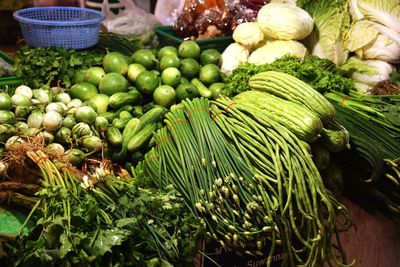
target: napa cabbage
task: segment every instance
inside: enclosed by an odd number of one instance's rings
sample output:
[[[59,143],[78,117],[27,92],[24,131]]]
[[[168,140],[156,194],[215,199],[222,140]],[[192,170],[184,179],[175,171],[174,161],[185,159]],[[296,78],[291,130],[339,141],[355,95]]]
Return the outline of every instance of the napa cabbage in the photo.
[[[312,55],[315,55],[321,58],[326,58],[332,61],[337,65],[342,65],[347,60],[349,52],[344,44],[345,34],[348,30],[350,26],[350,15],[347,2],[346,0],[328,1],[302,0],[297,0],[297,5],[308,12],[314,20],[314,29],[310,35],[303,42],[306,46]]]
[[[313,20],[309,14],[304,10],[292,3],[282,2],[273,2],[265,5],[259,10],[256,21],[261,29],[267,37],[279,40],[301,40],[308,36],[313,29]]]

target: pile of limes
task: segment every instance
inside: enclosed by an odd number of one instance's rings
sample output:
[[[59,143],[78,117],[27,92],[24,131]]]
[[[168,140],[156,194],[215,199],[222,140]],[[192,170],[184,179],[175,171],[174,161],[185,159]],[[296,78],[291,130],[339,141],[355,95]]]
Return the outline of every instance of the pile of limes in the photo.
[[[75,82],[70,91],[75,94],[74,97],[87,100],[98,94],[110,97],[116,93],[125,92],[129,92],[133,90],[139,91],[143,96],[144,104],[149,102],[166,107],[168,107],[187,98],[192,98],[200,96],[214,98],[219,96],[224,86],[222,79],[220,70],[221,62],[221,53],[214,49],[206,49],[202,51],[198,44],[194,41],[188,40],[182,42],[178,48],[171,46],[164,46],[158,50],[144,49],[139,49],[131,55],[124,55],[118,52],[110,52],[103,58],[103,67],[92,67],[88,69],[77,72],[75,78]]]
[[[128,66],[127,77],[143,95],[151,97],[154,103],[165,107],[169,107],[175,103],[187,98],[191,98],[201,96],[197,87],[191,80],[195,79],[208,89],[212,90],[211,97],[218,97],[223,87],[221,73],[219,69],[221,62],[221,55],[216,49],[207,49],[203,51],[195,41],[188,40],[181,43],[178,48],[171,46],[165,46],[157,51],[146,49],[137,50],[131,57],[133,63]]]

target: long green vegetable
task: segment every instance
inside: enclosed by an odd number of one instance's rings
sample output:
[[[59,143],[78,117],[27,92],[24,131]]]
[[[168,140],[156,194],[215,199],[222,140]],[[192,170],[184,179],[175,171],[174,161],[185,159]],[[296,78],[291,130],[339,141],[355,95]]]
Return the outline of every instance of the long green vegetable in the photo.
[[[217,240],[224,247],[236,248],[239,252],[244,246],[251,244],[251,248],[243,252],[250,255],[263,254],[264,248],[271,244],[268,261],[270,265],[275,246],[282,242],[283,235],[279,233],[279,228],[274,222],[275,214],[274,210],[278,208],[278,200],[263,190],[258,180],[257,175],[252,172],[237,152],[228,142],[211,119],[209,112],[209,103],[207,99],[195,99],[191,101],[183,101],[184,110],[176,109],[166,115],[166,121],[167,126],[159,130],[155,135],[158,146],[145,155],[145,170],[157,185],[159,187],[163,187],[169,184],[173,184],[183,196],[187,205],[193,213],[204,218],[207,225],[208,236]]]
[[[262,112],[258,109],[249,105],[239,104],[228,99],[221,98],[214,102],[211,108],[214,120],[218,126],[238,149],[243,157],[260,178],[262,189],[268,192],[270,196],[278,200],[278,207],[276,220],[281,234],[286,255],[286,265],[315,266],[333,258],[340,265],[344,265],[345,258],[337,259],[334,252],[331,238],[338,229],[336,224],[342,212],[348,224],[346,209],[334,199],[330,192],[326,191],[318,171],[302,141],[286,128],[268,117],[268,112]],[[327,217],[322,211],[326,211]],[[343,254],[342,249],[338,250]]]
[[[382,213],[390,217],[398,220],[400,217],[400,170],[399,166],[400,160],[400,129],[399,125],[400,119],[400,107],[398,103],[398,96],[362,96],[355,93],[348,95],[344,95],[338,92],[331,92],[324,95],[334,104],[337,113],[336,120],[346,128],[350,135],[350,144],[352,149],[347,152],[343,152],[339,154],[338,159],[342,165],[347,166],[345,170],[346,178],[346,190],[350,198],[372,212]]]
[[[208,101],[202,98],[183,102],[183,110],[177,108],[166,115],[167,128],[163,128],[156,133],[157,146],[145,155],[144,169],[159,187],[172,183],[182,194],[193,213],[204,218],[208,228],[208,235],[220,242],[222,246],[239,249],[246,244],[255,247],[244,252],[248,254],[262,254],[265,247],[270,244],[267,259],[267,266],[271,265],[273,254],[276,246],[283,246],[285,254],[284,265],[315,266],[333,257],[339,263],[345,260],[342,252],[341,259],[336,259],[331,238],[338,229],[338,218],[342,211],[347,225],[347,211],[325,188],[317,170],[302,142],[284,127],[258,116],[252,116],[239,110],[231,101],[220,99],[212,105],[210,118]],[[228,143],[229,138],[235,146]]]
[[[102,32],[99,36],[99,40],[94,49],[100,53],[105,53],[114,51],[119,52],[126,55],[132,55],[137,49],[143,48],[143,44],[139,38],[126,36],[113,33],[109,32]]]

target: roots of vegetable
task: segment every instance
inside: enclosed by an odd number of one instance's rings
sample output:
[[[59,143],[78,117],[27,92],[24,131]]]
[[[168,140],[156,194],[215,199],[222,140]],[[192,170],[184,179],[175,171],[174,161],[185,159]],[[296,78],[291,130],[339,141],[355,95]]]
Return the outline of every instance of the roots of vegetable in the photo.
[[[389,80],[385,80],[387,81],[382,81],[380,82],[371,89],[368,91],[373,95],[396,95],[400,94],[400,86],[390,82]]]
[[[59,159],[63,156],[46,150],[45,145],[44,139],[40,136],[30,137],[21,137],[26,142],[20,143],[15,143],[11,145],[3,159],[3,162],[7,165],[7,169],[5,174],[5,178],[10,181],[18,182],[26,184],[36,184],[41,180],[41,176],[34,164],[29,159],[26,154],[29,151],[35,151],[39,149],[43,151],[47,154],[49,158],[54,159]]]

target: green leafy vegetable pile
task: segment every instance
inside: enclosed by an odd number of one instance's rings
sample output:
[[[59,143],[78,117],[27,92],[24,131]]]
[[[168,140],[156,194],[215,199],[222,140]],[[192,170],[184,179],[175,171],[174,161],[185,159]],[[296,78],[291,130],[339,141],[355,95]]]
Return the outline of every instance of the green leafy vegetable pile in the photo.
[[[129,175],[122,175],[123,171],[114,174],[106,164],[88,166],[91,172],[81,178],[82,182],[78,178],[75,171],[63,163],[50,161],[39,149],[37,152],[29,151],[28,155],[40,168],[44,181],[44,189],[39,192],[40,200],[31,212],[36,225],[30,232],[29,236],[19,235],[14,243],[7,243],[5,249],[7,256],[0,260],[7,261],[7,266],[159,266],[190,266],[197,250],[197,240],[203,234],[204,226],[201,220],[194,217],[187,209],[181,197],[175,189],[170,186],[160,189],[139,187]]]
[[[73,80],[76,72],[81,69],[86,69],[93,66],[101,66],[103,61],[104,53],[101,53],[90,50],[79,50],[51,47],[46,48],[42,47],[34,47],[26,46],[17,51],[15,65],[16,75],[23,79],[22,83],[31,87],[37,88],[47,84],[56,84],[59,82],[64,87],[69,88],[74,82]]]
[[[270,64],[260,65],[256,65],[248,63],[244,63],[235,69],[232,74],[225,78],[226,87],[225,94],[228,96],[233,96],[241,92],[249,90],[248,81],[255,74],[266,71],[274,71],[285,72],[310,84],[315,89],[321,93],[326,92],[330,90],[334,90],[345,93],[355,89],[353,81],[351,79],[344,77],[344,73],[331,61],[327,59],[322,59],[315,56],[308,56],[303,60],[300,58],[289,55],[277,60]]]

